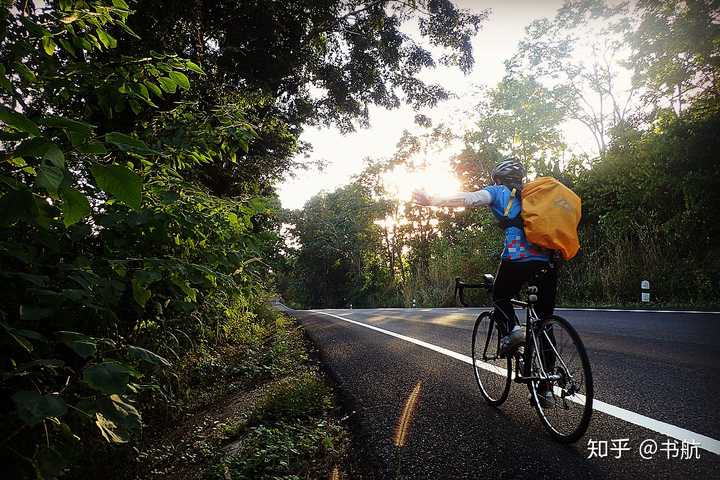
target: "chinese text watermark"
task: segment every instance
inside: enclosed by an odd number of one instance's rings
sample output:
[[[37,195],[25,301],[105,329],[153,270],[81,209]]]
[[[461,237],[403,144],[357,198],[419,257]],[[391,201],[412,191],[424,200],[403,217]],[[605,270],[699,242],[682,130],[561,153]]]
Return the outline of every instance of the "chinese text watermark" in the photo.
[[[673,439],[666,439],[665,441],[659,442],[653,439],[645,439],[638,445],[637,449],[638,453],[643,460],[648,460],[659,457],[661,458],[685,460],[700,459],[699,443],[694,440],[684,440],[680,442]],[[593,458],[613,458],[618,459],[622,458],[623,454],[634,450],[634,446],[631,446],[629,437],[607,440],[597,440],[589,439],[587,446],[589,452],[588,459]]]

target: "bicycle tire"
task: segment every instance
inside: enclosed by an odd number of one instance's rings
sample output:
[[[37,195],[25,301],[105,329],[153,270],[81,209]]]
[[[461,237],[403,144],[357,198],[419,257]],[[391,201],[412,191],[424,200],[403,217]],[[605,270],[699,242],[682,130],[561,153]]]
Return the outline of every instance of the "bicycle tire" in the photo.
[[[558,366],[557,357],[554,361],[553,372],[559,375],[560,379],[552,383],[553,399],[554,403],[552,408],[544,408],[538,398],[539,381],[530,382],[530,388],[534,401],[535,408],[547,432],[557,441],[563,443],[573,443],[585,434],[589,426],[592,414],[594,393],[592,374],[590,363],[586,350],[579,335],[569,322],[560,316],[550,316],[539,323],[538,334],[543,335],[543,331],[552,333],[544,338],[553,342],[554,349],[545,349],[545,352],[555,352],[551,355],[558,354],[561,361]],[[571,342],[581,369],[578,369],[573,357],[560,352],[562,348],[554,327],[559,327]],[[561,428],[558,413],[564,411],[568,412],[572,409],[580,412],[577,421],[568,422],[573,426],[567,429]],[[536,366],[538,356],[532,351],[533,374],[537,374]],[[574,405],[580,405],[579,411]],[[533,342],[533,349],[538,345]],[[579,393],[581,388],[584,393]],[[582,376],[578,375],[581,370]]]
[[[507,399],[511,385],[512,361],[511,357],[493,359],[493,364],[482,358],[482,351],[486,351],[486,341],[490,341],[497,348],[497,343],[503,335],[502,327],[492,319],[490,312],[483,312],[476,318],[472,336],[472,355],[474,375],[481,394],[487,403],[493,406],[499,406]],[[505,373],[505,381],[491,382],[499,379],[494,377],[502,376],[503,369]],[[492,348],[488,343],[487,348]]]

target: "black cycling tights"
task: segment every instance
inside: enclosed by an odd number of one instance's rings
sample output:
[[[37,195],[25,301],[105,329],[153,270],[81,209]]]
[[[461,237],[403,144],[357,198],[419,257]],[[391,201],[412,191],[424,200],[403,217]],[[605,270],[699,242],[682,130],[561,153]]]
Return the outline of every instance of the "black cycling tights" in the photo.
[[[508,333],[518,322],[510,299],[518,295],[523,285],[533,279],[534,274],[543,268],[547,269],[547,273],[541,277],[537,284],[539,288],[538,301],[535,305],[535,311],[542,320],[554,313],[557,287],[557,271],[551,263],[543,261],[527,261],[523,262],[502,260],[497,272],[493,290],[493,300],[500,314],[506,322]]]

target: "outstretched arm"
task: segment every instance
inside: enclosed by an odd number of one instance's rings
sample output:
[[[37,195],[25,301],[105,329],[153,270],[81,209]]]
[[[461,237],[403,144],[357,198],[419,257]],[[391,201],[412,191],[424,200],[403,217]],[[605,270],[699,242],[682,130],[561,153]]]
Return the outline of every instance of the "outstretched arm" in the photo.
[[[480,190],[473,192],[460,192],[444,196],[432,196],[423,192],[414,192],[413,199],[417,204],[425,206],[454,207],[461,207],[484,206],[489,205],[493,199],[487,190]]]

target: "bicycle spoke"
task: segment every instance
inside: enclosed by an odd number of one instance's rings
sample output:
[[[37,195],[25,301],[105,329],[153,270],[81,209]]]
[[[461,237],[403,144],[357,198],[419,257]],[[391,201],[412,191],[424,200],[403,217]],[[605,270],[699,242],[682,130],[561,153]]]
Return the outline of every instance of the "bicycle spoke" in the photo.
[[[492,405],[498,405],[506,400],[510,387],[511,359],[498,357],[501,333],[499,327],[489,314],[485,313],[478,317],[473,331],[472,346],[473,365],[476,381],[485,400]]]
[[[552,395],[552,408],[540,402],[537,408],[543,422],[553,436],[562,441],[573,441],[580,437],[586,429],[591,415],[593,394],[589,363],[580,339],[569,324],[558,317],[552,317],[543,323],[539,334],[535,337],[541,352],[542,366],[549,376],[559,377],[549,382],[533,382],[532,387],[534,396],[541,390],[551,387]],[[533,371],[538,375],[541,369],[537,358],[533,358]]]

